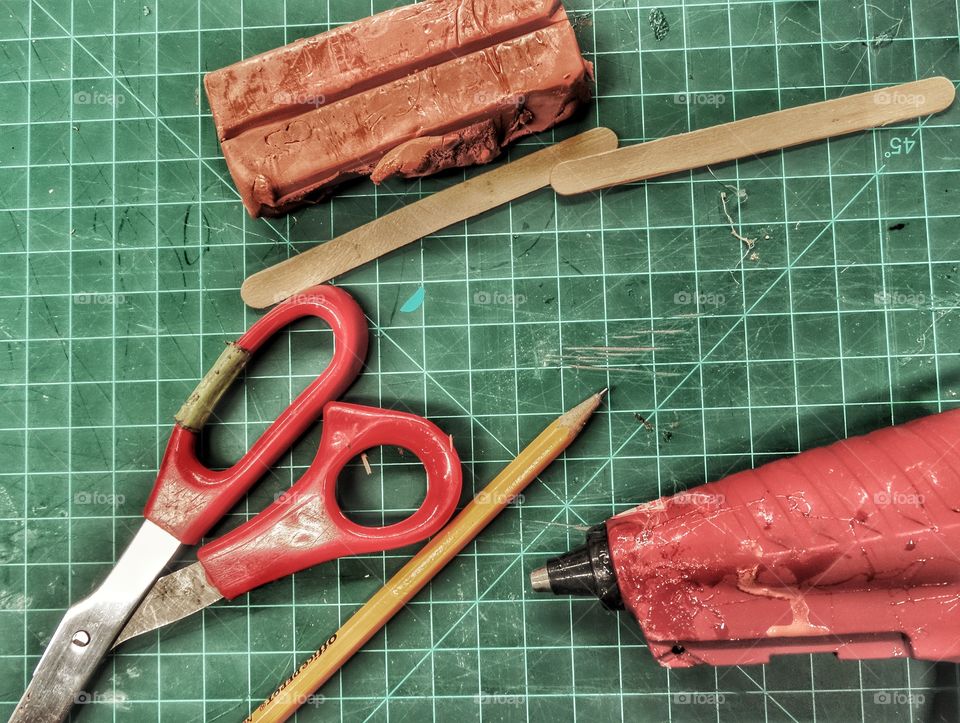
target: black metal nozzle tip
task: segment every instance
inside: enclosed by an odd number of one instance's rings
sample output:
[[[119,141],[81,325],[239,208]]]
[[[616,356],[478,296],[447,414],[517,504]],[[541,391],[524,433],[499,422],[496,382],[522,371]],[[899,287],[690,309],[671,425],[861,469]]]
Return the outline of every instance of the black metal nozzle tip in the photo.
[[[609,550],[605,525],[598,525],[588,531],[585,545],[562,556],[549,561],[546,566],[537,569],[532,572],[530,578],[532,589],[537,592],[552,592],[558,595],[562,594],[597,597],[607,609],[615,610],[624,608]]]

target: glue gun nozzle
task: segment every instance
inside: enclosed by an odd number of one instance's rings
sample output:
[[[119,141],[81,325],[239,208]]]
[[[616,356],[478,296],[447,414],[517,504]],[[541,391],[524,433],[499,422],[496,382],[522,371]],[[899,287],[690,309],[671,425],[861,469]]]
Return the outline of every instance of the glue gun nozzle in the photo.
[[[621,609],[623,605],[614,567],[610,555],[605,525],[601,524],[592,528],[588,531],[585,545],[562,556],[548,561],[546,565],[534,570],[530,575],[530,584],[534,592],[548,592],[558,595],[576,595],[597,597],[609,609]]]

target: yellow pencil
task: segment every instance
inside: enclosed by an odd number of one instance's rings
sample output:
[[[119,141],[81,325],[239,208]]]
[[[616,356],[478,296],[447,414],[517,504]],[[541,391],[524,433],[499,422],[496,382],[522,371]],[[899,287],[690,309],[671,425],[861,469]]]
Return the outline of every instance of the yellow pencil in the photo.
[[[449,525],[430,541],[333,635],[304,664],[245,720],[256,723],[271,723],[285,721],[304,703],[363,645],[378,631],[491,521],[547,466],[572,443],[603,399],[606,388],[562,415],[548,426],[469,503]]]

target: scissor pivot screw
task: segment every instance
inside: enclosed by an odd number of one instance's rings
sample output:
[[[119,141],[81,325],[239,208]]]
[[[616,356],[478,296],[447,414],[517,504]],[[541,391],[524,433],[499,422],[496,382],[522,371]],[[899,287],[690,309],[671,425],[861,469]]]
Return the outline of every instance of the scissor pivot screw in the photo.
[[[90,642],[91,638],[88,632],[84,630],[80,630],[75,632],[72,638],[71,642],[75,645],[79,647],[83,647],[87,646]]]

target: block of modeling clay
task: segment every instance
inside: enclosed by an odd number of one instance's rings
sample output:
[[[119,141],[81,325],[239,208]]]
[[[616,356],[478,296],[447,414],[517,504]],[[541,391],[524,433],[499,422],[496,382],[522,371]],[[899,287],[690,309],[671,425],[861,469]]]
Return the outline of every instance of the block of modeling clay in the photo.
[[[583,59],[571,25],[559,0],[430,0],[388,11],[240,62],[205,76],[205,87],[227,165],[251,216],[275,216],[326,196],[341,182],[368,175],[376,184],[393,175],[412,177],[493,160],[507,144],[522,136],[545,130],[566,119],[589,97],[590,64]]]

